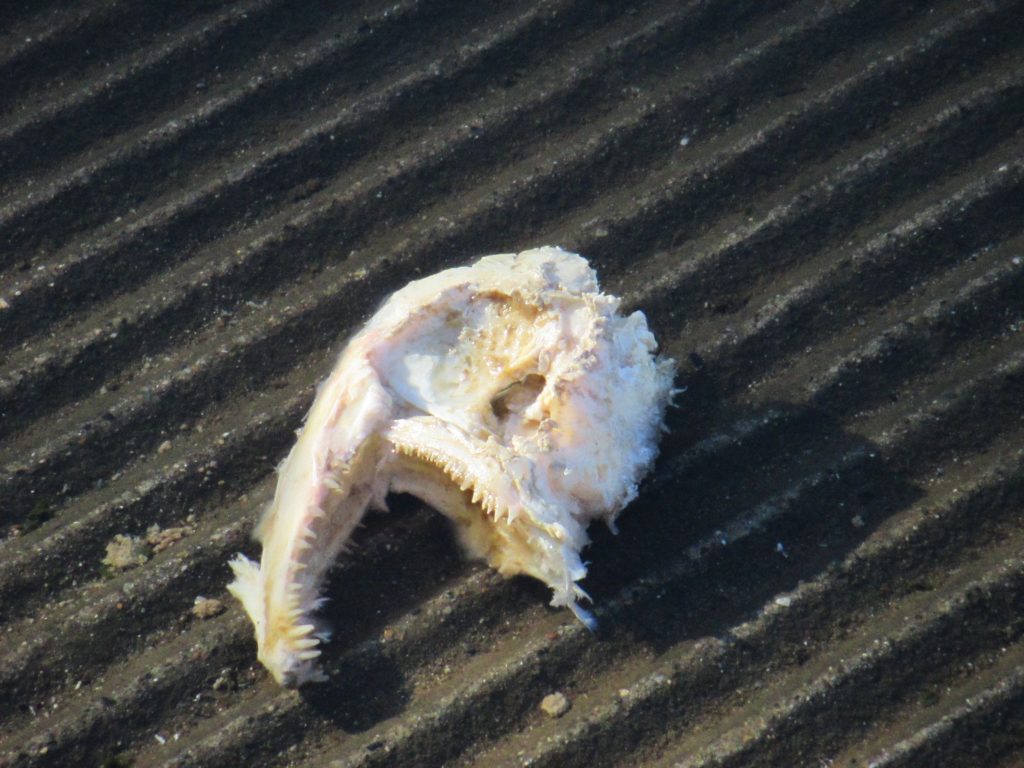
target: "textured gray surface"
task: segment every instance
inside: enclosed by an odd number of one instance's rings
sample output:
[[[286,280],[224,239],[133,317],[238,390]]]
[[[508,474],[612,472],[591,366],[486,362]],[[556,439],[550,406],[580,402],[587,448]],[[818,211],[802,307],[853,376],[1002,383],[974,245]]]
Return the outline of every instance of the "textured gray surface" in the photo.
[[[1022,3],[674,2],[339,3],[332,1],[6,3],[0,45],[0,765],[54,765],[1012,766],[1024,759],[1024,14]],[[686,387],[657,467],[614,536],[595,529],[587,583],[602,627],[595,636],[547,604],[545,588],[462,561],[440,515],[407,498],[370,520],[329,582],[328,685],[282,692],[257,665],[248,622],[225,592],[228,556],[244,548],[306,407],[343,342],[391,289],[479,254],[554,242],[591,256],[606,289],[645,312]],[[195,530],[134,570],[112,574],[100,564],[110,539],[188,522]],[[190,612],[196,595],[225,599],[227,612],[201,621]],[[541,699],[560,690],[572,707],[556,720],[539,711]]]

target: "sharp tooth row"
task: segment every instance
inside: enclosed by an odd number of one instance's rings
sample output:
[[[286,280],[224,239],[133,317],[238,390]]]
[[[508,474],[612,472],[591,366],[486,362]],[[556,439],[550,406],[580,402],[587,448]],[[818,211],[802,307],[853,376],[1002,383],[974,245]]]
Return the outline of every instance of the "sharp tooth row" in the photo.
[[[312,527],[312,523],[326,516],[326,512],[318,507],[309,512],[307,521],[303,523],[297,534],[294,549],[296,554],[300,554],[312,548],[315,544],[318,538],[318,534]],[[295,559],[296,565],[301,565],[301,560]]]
[[[504,518],[511,522],[515,516],[510,508],[502,504],[493,496],[486,491],[474,485],[474,480],[458,463],[435,451],[417,446],[399,445],[395,449],[400,453],[427,462],[439,468],[458,485],[461,491],[472,490],[471,502],[480,506],[484,512],[496,520]]]

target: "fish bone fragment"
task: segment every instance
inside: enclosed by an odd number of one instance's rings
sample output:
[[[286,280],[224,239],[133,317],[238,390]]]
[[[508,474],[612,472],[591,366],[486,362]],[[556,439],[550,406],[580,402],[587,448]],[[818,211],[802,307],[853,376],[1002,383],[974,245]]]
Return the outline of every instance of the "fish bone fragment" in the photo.
[[[387,492],[412,493],[452,519],[464,547],[505,575],[526,574],[544,581],[553,591],[552,605],[570,607],[589,627],[594,620],[577,602],[587,596],[577,584],[587,573],[580,556],[589,522],[598,517],[609,525],[636,494],[637,484],[654,460],[665,408],[671,396],[674,362],[656,356],[656,343],[641,312],[620,315],[618,298],[601,293],[594,273],[584,258],[551,246],[512,254],[498,254],[412,282],[391,296],[348,345],[316,397],[296,444],[281,467],[274,498],[255,532],[264,549],[259,565],[239,554],[231,563],[236,579],[229,587],[254,622],[259,658],[281,685],[294,686],[325,678],[314,663],[325,631],[314,618],[323,578],[369,506],[383,507]]]

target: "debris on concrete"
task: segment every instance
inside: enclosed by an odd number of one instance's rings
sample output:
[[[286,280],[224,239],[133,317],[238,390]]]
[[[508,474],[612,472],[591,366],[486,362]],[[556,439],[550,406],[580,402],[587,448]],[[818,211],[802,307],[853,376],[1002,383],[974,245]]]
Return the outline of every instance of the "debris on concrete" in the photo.
[[[564,715],[570,708],[570,703],[567,697],[561,692],[555,692],[544,697],[540,705],[540,709],[548,716],[554,718],[558,718]]]
[[[192,610],[193,615],[200,619],[206,619],[214,617],[224,612],[225,608],[222,601],[214,598],[208,598],[201,596],[196,596]]]
[[[161,529],[159,525],[153,525],[147,530],[146,541],[151,546],[154,555],[166,549],[176,542],[189,535],[195,531],[191,526],[180,526]]]
[[[101,562],[113,570],[125,570],[139,566],[147,562],[151,555],[151,547],[140,537],[121,534],[117,534],[106,546],[106,555]]]

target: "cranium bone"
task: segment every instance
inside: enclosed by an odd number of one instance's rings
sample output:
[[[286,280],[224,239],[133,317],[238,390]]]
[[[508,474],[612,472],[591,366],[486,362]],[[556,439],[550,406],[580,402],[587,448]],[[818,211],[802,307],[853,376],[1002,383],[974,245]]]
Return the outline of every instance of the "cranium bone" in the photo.
[[[254,621],[259,658],[280,684],[290,686],[325,679],[315,663],[324,634],[313,618],[325,574],[369,506],[383,508],[388,491],[412,493],[453,520],[466,549],[506,575],[529,574],[553,588],[552,605],[569,607],[589,627],[594,620],[577,602],[587,596],[576,583],[587,574],[579,552],[587,544],[586,527],[593,518],[603,518],[613,530],[615,516],[636,494],[637,483],[653,462],[664,411],[672,392],[673,361],[655,357],[656,343],[641,312],[620,316],[617,298],[600,293],[595,274],[583,257],[549,246],[519,253],[487,256],[468,267],[450,269],[412,283],[393,294],[347,347],[313,404],[297,442],[281,467],[275,496],[254,534],[264,547],[259,565],[239,554],[231,563],[236,579],[229,587]]]

